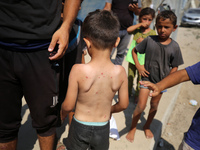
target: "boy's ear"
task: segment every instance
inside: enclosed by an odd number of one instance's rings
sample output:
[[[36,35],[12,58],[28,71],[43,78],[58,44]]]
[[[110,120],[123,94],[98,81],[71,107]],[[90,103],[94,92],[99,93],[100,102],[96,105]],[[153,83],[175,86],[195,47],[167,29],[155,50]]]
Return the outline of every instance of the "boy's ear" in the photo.
[[[114,47],[116,48],[118,45],[120,41],[120,37],[118,37],[115,43]]]
[[[174,32],[178,27],[179,26],[175,25],[173,31]]]
[[[90,48],[91,47],[91,43],[89,39],[85,38],[82,39],[85,41],[87,48]]]

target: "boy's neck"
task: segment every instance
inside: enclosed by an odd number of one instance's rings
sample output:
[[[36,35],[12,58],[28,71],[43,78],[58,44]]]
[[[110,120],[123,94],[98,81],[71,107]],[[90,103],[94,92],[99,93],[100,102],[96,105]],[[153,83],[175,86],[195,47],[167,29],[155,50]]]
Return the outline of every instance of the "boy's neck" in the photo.
[[[166,39],[163,39],[159,38],[159,35],[158,38],[159,42],[163,45],[167,45],[171,43],[172,39],[170,37]]]
[[[111,51],[113,50],[109,49],[97,49],[95,48],[91,50],[91,55],[90,53],[91,57],[91,62],[96,62],[97,60],[98,64],[100,61],[102,63],[111,62],[110,57]]]

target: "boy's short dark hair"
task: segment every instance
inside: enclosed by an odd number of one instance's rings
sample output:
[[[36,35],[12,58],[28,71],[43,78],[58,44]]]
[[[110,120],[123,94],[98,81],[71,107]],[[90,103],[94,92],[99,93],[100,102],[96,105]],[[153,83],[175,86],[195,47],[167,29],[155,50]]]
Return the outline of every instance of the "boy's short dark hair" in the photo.
[[[153,20],[155,16],[155,10],[149,7],[145,7],[147,8],[143,8],[140,13],[139,15],[139,19],[140,18],[145,15],[151,15]]]
[[[95,10],[94,12],[90,12],[83,22],[82,31],[84,39],[85,38],[89,38],[94,45],[95,47],[104,49],[113,47],[119,35],[120,24],[119,23],[118,19],[111,11],[103,10]]]
[[[165,19],[163,20],[167,19],[171,19],[170,20],[175,27],[177,23],[177,17],[173,11],[169,10],[166,10],[161,12],[157,15],[156,19],[156,23],[161,19]]]

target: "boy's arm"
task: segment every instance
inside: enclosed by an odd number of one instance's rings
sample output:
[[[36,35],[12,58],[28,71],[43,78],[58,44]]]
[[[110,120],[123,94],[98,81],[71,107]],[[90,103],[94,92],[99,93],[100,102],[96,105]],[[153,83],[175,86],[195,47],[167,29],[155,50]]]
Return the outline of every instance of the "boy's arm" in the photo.
[[[63,22],[60,28],[53,34],[51,42],[49,46],[48,51],[52,52],[57,44],[59,45],[58,48],[58,50],[55,55],[49,57],[50,60],[54,60],[59,59],[64,55],[66,50],[68,46],[69,39],[69,35],[73,24],[75,20],[78,13],[79,8],[81,3],[81,0],[65,0],[64,9],[63,18]]]
[[[135,63],[136,68],[137,68],[140,75],[144,77],[148,77],[149,72],[144,68],[144,65],[140,65],[137,57],[137,51],[135,47],[132,51],[132,56]]]
[[[138,24],[134,25],[133,25],[127,28],[127,32],[130,33],[131,33],[140,27],[141,27],[141,23]]]
[[[167,88],[169,88],[180,83],[185,81],[189,81],[190,79],[186,70],[184,69],[182,70],[180,70],[170,74],[162,80],[156,84],[154,84],[148,81],[140,81],[140,84],[145,85],[143,86],[149,87],[152,91],[153,89],[153,93],[149,93],[151,94],[149,95],[153,97],[158,95],[162,91]]]
[[[61,110],[60,115],[61,113],[61,120],[64,120],[69,112],[70,112],[74,109],[76,102],[78,91],[78,83],[77,76],[80,72],[79,73],[78,65],[74,65],[71,70],[69,77],[68,89],[67,92],[64,102],[62,104]]]
[[[124,67],[122,73],[122,78],[123,80],[121,85],[118,91],[118,97],[119,101],[114,105],[111,108],[111,113],[115,113],[125,110],[128,106],[129,102],[128,91],[128,81],[126,73],[124,69]]]
[[[148,27],[148,24],[146,23],[139,23],[135,25],[133,25],[127,28],[127,32],[130,33],[131,33],[138,28],[143,27]]]
[[[137,44],[141,43],[141,42],[145,39],[141,37],[136,40]]]
[[[178,69],[178,67],[173,67],[170,72],[170,74],[176,72]]]

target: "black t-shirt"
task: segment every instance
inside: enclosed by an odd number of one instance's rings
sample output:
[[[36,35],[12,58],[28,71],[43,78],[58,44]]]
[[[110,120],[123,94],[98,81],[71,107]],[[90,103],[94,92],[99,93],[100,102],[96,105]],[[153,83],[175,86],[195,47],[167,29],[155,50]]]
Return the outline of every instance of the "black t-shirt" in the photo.
[[[133,12],[128,9],[129,4],[133,3],[132,2],[132,0],[112,0],[112,11],[118,16],[120,24],[121,24],[121,26],[120,30],[125,30],[130,26],[133,24],[133,20],[134,16],[133,17]],[[141,1],[139,0],[138,6],[141,7]]]
[[[153,36],[149,36],[136,46],[136,49],[139,53],[144,54],[145,52],[145,62],[144,66],[146,70],[150,73],[148,76],[149,77],[142,77],[142,80],[145,80],[150,81],[154,83],[156,83],[160,81],[167,76],[170,72],[171,68],[176,67],[177,67],[182,64],[183,64],[183,60],[181,51],[179,46],[177,42],[173,40],[167,45],[164,45],[159,42],[158,37],[157,35]]]
[[[51,39],[52,35],[58,28],[60,24],[60,23],[62,0],[22,0],[24,1],[18,0],[1,0],[0,3],[0,40],[2,41],[18,43],[23,43],[32,40],[42,40]]]

